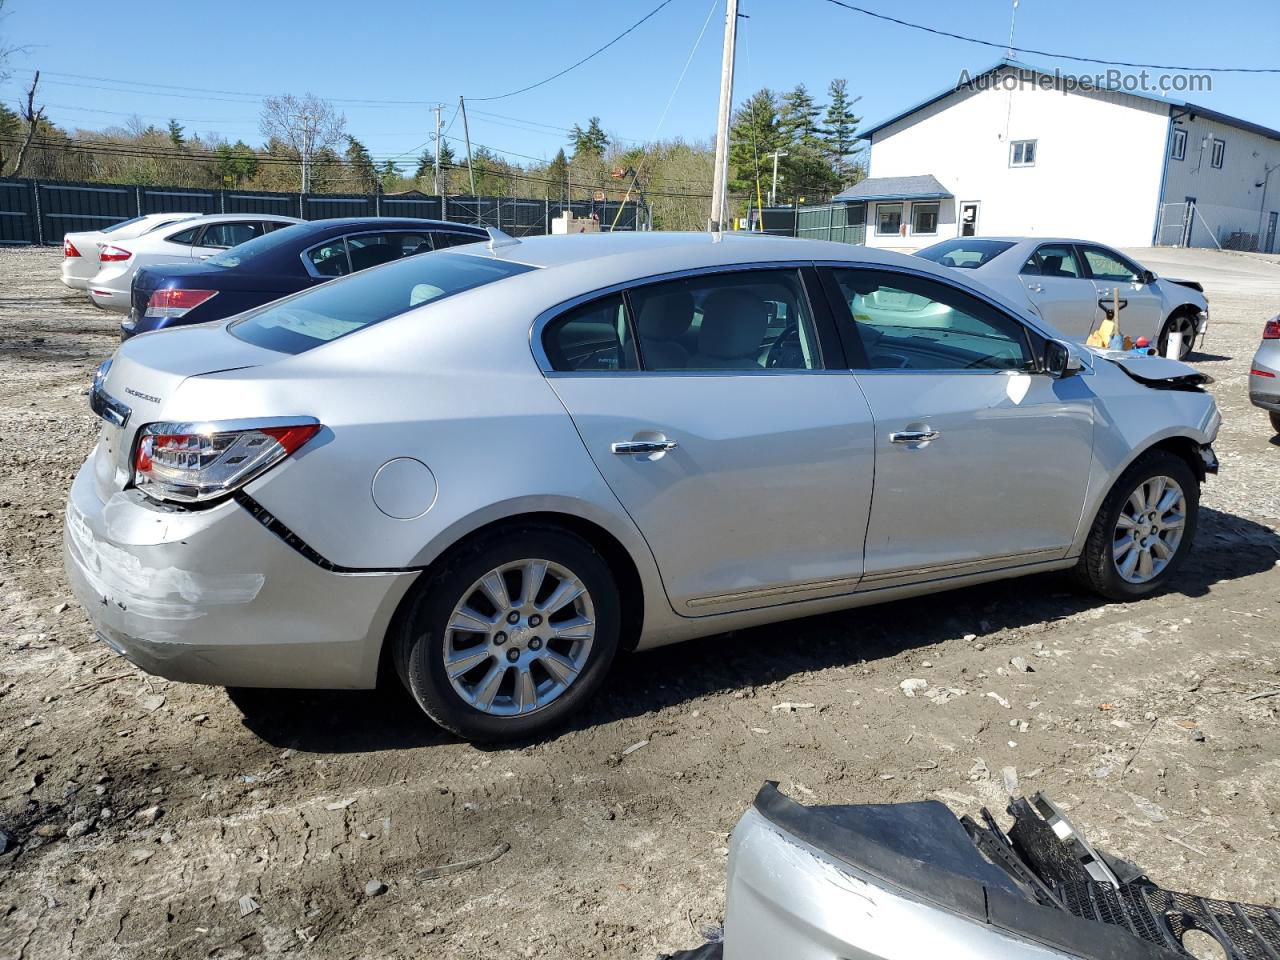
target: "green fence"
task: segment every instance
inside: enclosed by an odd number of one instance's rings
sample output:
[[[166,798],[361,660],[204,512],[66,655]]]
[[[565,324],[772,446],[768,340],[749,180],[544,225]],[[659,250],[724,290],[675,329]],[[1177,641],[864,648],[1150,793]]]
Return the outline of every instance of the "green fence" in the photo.
[[[768,207],[760,211],[764,232],[776,235],[793,236],[863,245],[866,238],[866,205],[862,203],[831,203],[817,206]]]

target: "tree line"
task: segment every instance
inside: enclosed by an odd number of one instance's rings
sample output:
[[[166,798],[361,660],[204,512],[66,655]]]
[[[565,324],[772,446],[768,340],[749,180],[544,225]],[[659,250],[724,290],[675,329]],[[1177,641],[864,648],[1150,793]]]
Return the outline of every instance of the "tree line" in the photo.
[[[38,75],[17,111],[0,103],[0,175],[80,181],[318,193],[400,193],[412,190],[461,194],[477,194],[567,201],[591,198],[642,201],[652,206],[656,229],[704,229],[709,210],[714,154],[713,141],[666,140],[634,145],[608,133],[598,116],[571,128],[565,145],[548,161],[515,161],[489,146],[473,143],[470,166],[463,150],[450,139],[440,141],[438,168],[434,144],[415,158],[375,158],[332,104],[318,97],[286,95],[264,99],[259,119],[262,140],[257,144],[189,131],[176,119],[161,128],[138,119],[103,129],[66,129],[50,121],[39,107]],[[742,101],[732,116],[730,151],[730,194],[736,215],[767,201],[774,188],[774,155],[777,159],[777,203],[819,203],[863,176],[855,130],[859,122],[844,79],[830,83],[827,104],[819,104],[803,84],[781,94],[763,88]]]

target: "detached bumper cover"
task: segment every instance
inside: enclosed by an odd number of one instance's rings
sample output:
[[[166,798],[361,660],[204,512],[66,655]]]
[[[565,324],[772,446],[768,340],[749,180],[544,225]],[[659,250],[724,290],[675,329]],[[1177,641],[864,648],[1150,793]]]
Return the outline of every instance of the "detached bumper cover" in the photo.
[[[321,569],[263,527],[239,504],[229,501],[204,510],[171,509],[150,503],[138,491],[115,492],[105,501],[99,496],[90,462],[74,481],[65,516],[64,561],[74,594],[107,644],[144,670],[174,680],[230,686],[329,688],[367,688],[375,685],[382,640],[393,612],[416,574],[343,575]]]
[[[1047,800],[1014,802],[1015,825],[1007,836],[984,809],[982,826],[967,818],[960,822],[941,803],[806,807],[784,797],[773,784],[766,784],[734,831],[729,858],[727,907],[723,944],[709,944],[672,960],[778,960],[838,960],[916,960],[936,957],[951,960],[1045,960],[1063,958],[1106,960],[1175,960],[1192,956],[1179,943],[1183,932],[1200,929],[1219,941],[1230,960],[1273,960],[1280,945],[1280,915],[1270,908],[1205,899],[1158,888],[1134,865],[1094,850]]]

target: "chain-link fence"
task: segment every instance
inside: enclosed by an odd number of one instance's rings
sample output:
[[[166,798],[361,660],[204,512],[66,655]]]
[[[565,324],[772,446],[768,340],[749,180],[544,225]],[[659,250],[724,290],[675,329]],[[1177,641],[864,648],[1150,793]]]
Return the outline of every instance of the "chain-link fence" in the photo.
[[[518,237],[551,233],[551,221],[569,209],[574,217],[597,220],[602,231],[651,229],[649,210],[637,203],[591,200],[568,203],[541,199],[414,194],[310,194],[112,184],[53,182],[30,179],[0,179],[0,244],[60,244],[65,233],[97,230],[136,216],[163,212],[277,214],[311,220],[344,217],[406,217],[442,220],[493,227]]]

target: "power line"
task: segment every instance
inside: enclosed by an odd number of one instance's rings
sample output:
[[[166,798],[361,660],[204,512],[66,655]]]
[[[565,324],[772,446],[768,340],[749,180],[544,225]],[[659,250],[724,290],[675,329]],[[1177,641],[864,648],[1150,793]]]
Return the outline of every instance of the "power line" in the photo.
[[[539,87],[561,77],[589,61],[612,46],[647,21],[672,2],[672,0],[664,0],[656,7],[638,21],[597,49],[585,57],[556,73],[532,84],[506,93],[487,97],[475,97],[469,98],[475,102],[488,102],[507,98]]]
[[[1025,48],[979,39],[913,22],[877,12],[839,0],[825,0],[834,5],[870,17],[920,31],[987,47],[1052,58],[1110,66],[1185,72],[1266,74],[1280,74],[1280,68],[1264,68],[1178,65],[1143,63],[1104,59]]]

